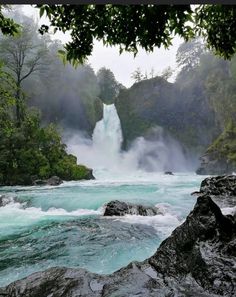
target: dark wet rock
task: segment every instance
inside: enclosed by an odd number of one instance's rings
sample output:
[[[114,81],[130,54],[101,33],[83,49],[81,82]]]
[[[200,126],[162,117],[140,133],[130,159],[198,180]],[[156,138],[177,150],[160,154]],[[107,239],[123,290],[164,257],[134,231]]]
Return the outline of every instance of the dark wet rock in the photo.
[[[200,193],[210,195],[213,200],[221,207],[226,207],[226,206],[230,207],[236,205],[236,176],[234,175],[224,175],[222,176],[210,177],[203,180],[200,187]]]
[[[56,267],[47,270],[43,272],[38,272],[33,274],[28,277],[14,283],[7,287],[7,291],[1,290],[0,288],[0,296],[3,297],[9,296],[13,297],[53,297],[82,296],[86,297],[93,296],[100,296],[96,293],[99,292],[95,290],[93,285],[91,289],[90,283],[95,280],[93,279],[99,280],[99,276],[93,274],[82,269],[73,269],[61,267]]]
[[[166,281],[171,280],[172,277],[179,281],[182,285],[187,287],[191,284],[193,290],[199,291],[198,285],[208,293],[222,295],[227,294],[227,296],[235,296],[236,283],[235,264],[236,259],[231,247],[236,248],[236,223],[232,216],[224,216],[221,212],[220,208],[215,204],[209,196],[205,195],[199,197],[193,211],[188,216],[185,222],[180,226],[175,229],[170,237],[163,241],[156,253],[147,261],[154,267],[156,271],[165,276]]]
[[[203,193],[199,191],[195,191],[190,194],[193,196],[198,196],[202,194]]]
[[[48,185],[55,186],[59,185],[63,183],[62,179],[61,179],[57,176],[52,176],[51,178],[44,180],[38,179],[33,181],[33,185],[36,185],[34,186],[39,185],[39,186],[42,185]]]
[[[153,216],[158,214],[162,214],[162,213],[158,208],[154,207],[144,206],[142,205],[129,203],[121,201],[116,200],[108,203],[105,206],[104,216],[123,216],[127,214],[135,215],[148,216]]]
[[[152,297],[183,297],[187,296],[198,297],[209,297],[220,296],[235,297],[236,287],[236,222],[233,216],[224,216],[219,208],[209,196],[206,194],[199,197],[193,210],[188,216],[183,224],[176,228],[168,238],[164,240],[153,256],[142,262],[134,262],[110,275],[100,275],[91,273],[83,269],[73,269],[61,267],[51,268],[43,272],[37,272],[24,279],[14,282],[0,290],[0,297],[40,297],[44,296],[51,297],[75,297],[79,296],[90,297],[129,297],[133,296]]]
[[[163,174],[168,175],[174,175],[171,171],[167,171]]]
[[[236,175],[225,175],[221,176],[211,177],[205,179],[201,182],[200,191],[200,192],[204,192],[206,194],[212,195],[231,196],[236,196]]]

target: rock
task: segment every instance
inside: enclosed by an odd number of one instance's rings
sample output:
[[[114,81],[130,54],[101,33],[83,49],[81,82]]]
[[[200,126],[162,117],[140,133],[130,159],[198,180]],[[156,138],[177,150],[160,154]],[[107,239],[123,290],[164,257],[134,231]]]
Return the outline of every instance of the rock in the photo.
[[[207,153],[201,157],[200,158],[201,163],[199,168],[196,171],[197,174],[202,175],[207,175],[232,174],[232,173],[235,169],[232,164],[228,163],[225,159],[221,159],[217,156],[216,156],[213,154]]]
[[[46,183],[47,185],[56,186],[61,184],[64,182],[57,176],[52,176],[51,178],[47,179]]]
[[[167,171],[163,174],[168,175],[174,175],[171,171]]]
[[[33,185],[36,186],[41,185],[39,186],[43,185],[47,185],[56,186],[61,184],[62,183],[64,182],[57,176],[52,176],[51,178],[44,180],[38,179],[33,181]]]
[[[204,179],[201,183],[200,188],[200,192],[204,192],[206,194],[213,195],[232,196],[236,196],[236,175],[225,175],[221,176],[211,177]]]
[[[89,180],[94,180],[95,178],[93,174],[93,170],[91,168],[87,168],[88,173],[86,175],[84,179]]]
[[[210,195],[213,200],[221,207],[228,207],[235,206],[236,204],[236,176],[234,175],[226,175],[222,176],[210,177],[203,180],[200,187],[200,193]]]
[[[0,297],[39,297],[46,296],[55,297],[59,296],[68,297],[110,297],[114,296],[125,297],[135,296],[150,297],[178,296],[207,297],[222,296],[235,297],[236,283],[236,270],[235,266],[236,256],[236,222],[232,216],[224,216],[219,208],[208,195],[198,197],[196,205],[183,224],[176,228],[168,238],[164,240],[153,256],[142,262],[134,262],[110,275],[100,275],[91,273],[83,269],[75,269],[60,267],[50,268],[43,272],[37,272],[21,280],[16,281],[5,287],[0,289]]]
[[[198,196],[202,194],[200,191],[195,191],[191,193],[192,196],[196,196],[194,195]]]
[[[32,184],[32,185],[36,186],[41,185],[39,186],[43,185],[47,185],[47,181],[46,180],[36,179],[38,180],[34,180]]]
[[[194,208],[187,217],[184,223],[175,229],[169,237],[163,241],[153,256],[142,262],[134,262],[110,275],[100,275],[89,272],[83,269],[74,269],[62,267],[54,267],[42,272],[35,273],[21,280],[16,281],[5,287],[0,289],[0,297],[56,297],[60,296],[67,297],[75,297],[79,296],[88,297],[128,297],[132,296],[153,297],[186,297],[218,297],[222,296],[235,297],[236,287],[236,217],[231,215],[223,215],[217,204],[211,199],[212,193],[216,193],[214,186],[221,188],[221,198],[226,195],[234,197],[234,185],[235,177],[227,177],[223,176],[204,180],[201,186],[201,196],[197,198]],[[114,206],[118,205],[123,214],[123,206],[127,211],[129,204],[126,208],[121,201],[111,201]]]
[[[142,205],[129,203],[121,201],[116,200],[108,203],[105,206],[104,216],[123,216],[127,214],[135,215],[148,216],[153,216],[158,214],[162,214],[160,210],[157,209],[159,208],[154,207],[144,206]]]

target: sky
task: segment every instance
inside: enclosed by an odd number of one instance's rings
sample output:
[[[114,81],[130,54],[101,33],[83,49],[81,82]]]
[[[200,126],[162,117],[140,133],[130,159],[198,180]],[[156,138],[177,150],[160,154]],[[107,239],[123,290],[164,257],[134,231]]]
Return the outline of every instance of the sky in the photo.
[[[117,80],[125,86],[129,87],[135,82],[131,77],[132,73],[139,67],[142,73],[145,74],[145,71],[148,76],[153,68],[154,72],[154,75],[160,75],[164,69],[170,66],[172,69],[176,69],[176,65],[175,60],[176,53],[179,46],[183,41],[180,37],[175,37],[173,40],[173,45],[167,50],[162,47],[160,49],[156,48],[152,53],[148,53],[140,47],[139,51],[135,58],[132,53],[123,52],[120,56],[118,47],[107,47],[103,46],[102,42],[96,41],[94,43],[94,47],[92,55],[89,57],[88,62],[96,73],[101,67],[109,68],[114,74]],[[34,8],[30,5],[21,5],[22,9],[25,14],[29,16],[33,16],[35,20],[39,20],[39,24],[50,24],[44,16],[40,19],[39,16],[39,9]],[[52,35],[52,39],[60,39],[64,43],[70,40],[70,36],[69,33],[64,34],[61,32],[59,32],[54,35]],[[175,74],[170,78],[170,81],[173,81]]]

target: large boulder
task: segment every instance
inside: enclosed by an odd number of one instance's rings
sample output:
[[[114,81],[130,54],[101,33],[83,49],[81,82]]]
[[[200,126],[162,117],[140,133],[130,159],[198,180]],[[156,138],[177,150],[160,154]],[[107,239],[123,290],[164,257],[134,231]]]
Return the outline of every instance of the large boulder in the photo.
[[[127,214],[135,215],[148,216],[153,216],[158,214],[162,214],[160,210],[159,209],[155,207],[145,206],[138,204],[134,204],[116,200],[108,203],[105,206],[104,216],[123,216]]]
[[[26,278],[16,281],[5,287],[0,289],[0,297],[40,297],[44,296],[57,297],[75,297],[79,296],[88,297],[128,297],[132,296],[153,297],[164,297],[168,296],[179,297],[189,296],[196,297],[212,297],[220,296],[235,297],[236,287],[236,225],[235,218],[229,215],[225,216],[209,196],[205,194],[197,198],[196,205],[183,224],[176,228],[168,238],[164,240],[153,256],[142,262],[134,262],[110,275],[100,275],[91,273],[83,269],[74,269],[62,267],[55,267],[42,272],[35,273]]]
[[[236,205],[236,176],[234,175],[225,175],[223,176],[209,177],[203,180],[200,187],[200,191],[199,194],[205,194],[210,195],[211,198],[221,207],[231,207]]]

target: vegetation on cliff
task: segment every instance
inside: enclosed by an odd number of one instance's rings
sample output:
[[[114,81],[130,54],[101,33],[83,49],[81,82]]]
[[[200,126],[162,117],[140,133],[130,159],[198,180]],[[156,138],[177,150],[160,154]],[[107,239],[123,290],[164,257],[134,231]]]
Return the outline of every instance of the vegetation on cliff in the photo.
[[[216,57],[210,52],[206,50],[201,40],[197,39],[185,44],[180,45],[176,58],[178,65],[181,70],[178,74],[174,83],[170,83],[163,78],[157,77],[150,79],[143,79],[134,85],[129,89],[121,91],[115,102],[121,122],[124,138],[124,145],[125,147],[138,136],[148,135],[151,127],[157,126],[161,126],[175,138],[177,138],[185,147],[198,153],[203,153],[226,128],[229,122],[235,123],[236,105],[235,97],[236,75],[236,59],[234,56],[229,62]],[[231,153],[235,154],[234,148],[230,146]]]
[[[45,40],[41,40],[35,33],[35,26],[29,26],[33,24],[31,19],[26,19],[21,34],[14,37],[5,37],[1,36],[0,49],[1,64],[0,67],[0,185],[31,185],[35,179],[47,179],[55,175],[65,180],[71,180],[88,179],[92,178],[91,170],[82,165],[77,165],[77,161],[76,157],[67,153],[59,132],[54,124],[42,125],[39,111],[34,108],[30,108],[27,102],[28,97],[23,90],[23,86],[27,90],[27,85],[31,88],[37,85],[33,83],[35,77],[32,75],[37,73],[38,77],[43,73],[46,81],[45,67],[47,59],[50,57],[50,50]],[[50,100],[46,103],[50,107]]]
[[[206,153],[210,155],[216,160],[220,160],[224,161],[225,164],[227,164],[230,171],[236,170],[236,126],[231,120],[231,123],[230,121],[221,135],[213,142],[207,150]]]
[[[135,84],[129,89],[121,91],[115,103],[121,122],[124,139],[124,146],[127,147],[136,137],[140,136],[147,135],[152,127],[158,126],[162,127],[175,138],[179,140],[184,146],[197,152],[202,152],[213,140],[216,134],[215,129],[215,125],[214,113],[202,89],[194,79],[189,83],[185,85],[176,83],[170,83],[163,78],[159,77],[145,80]]]
[[[41,111],[43,123],[48,124],[52,122],[56,123],[64,128],[79,130],[91,135],[97,121],[102,118],[102,102],[99,98],[100,89],[96,75],[92,67],[87,64],[81,65],[75,68],[69,64],[63,65],[57,52],[63,48],[62,43],[58,40],[52,40],[49,35],[41,36],[38,32],[38,26],[32,18],[25,16],[18,6],[7,13],[18,23],[22,26],[20,34],[13,37],[0,35],[0,59],[4,61],[5,67],[14,77],[19,86],[18,90],[23,89],[27,95],[27,105],[38,107]],[[16,102],[20,102],[20,97]],[[17,68],[18,63],[21,67]]]
[[[15,110],[16,104],[15,94],[9,86],[9,82],[13,87],[14,80],[0,68],[0,75],[6,82],[0,84],[0,148],[0,185],[13,185],[18,184],[26,185],[30,184],[37,179],[46,179],[54,175],[56,175],[65,180],[69,180],[88,179],[90,174],[90,169],[78,164],[75,156],[67,154],[65,144],[63,144],[60,136],[56,128],[53,124],[43,127],[41,126],[39,113],[34,110],[28,110],[22,102],[21,108],[25,117],[21,118],[20,127],[17,119]]]

